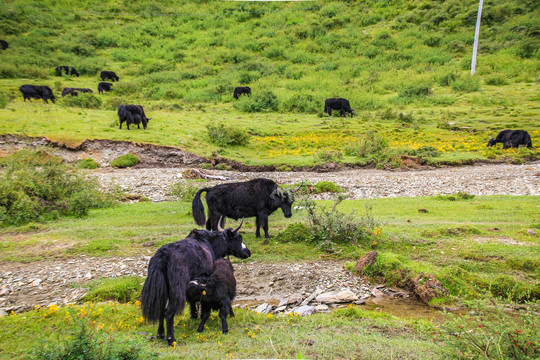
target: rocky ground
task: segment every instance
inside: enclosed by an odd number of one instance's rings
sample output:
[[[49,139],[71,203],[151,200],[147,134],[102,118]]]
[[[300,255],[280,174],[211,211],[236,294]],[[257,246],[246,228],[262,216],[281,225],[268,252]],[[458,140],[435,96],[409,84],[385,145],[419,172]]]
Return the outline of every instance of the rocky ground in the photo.
[[[351,198],[366,198],[428,196],[461,192],[477,195],[540,195],[540,161],[523,165],[497,164],[482,164],[470,166],[400,171],[388,171],[369,169],[351,169],[332,172],[257,172],[205,171],[209,175],[226,177],[228,181],[239,181],[262,177],[270,178],[281,184],[292,184],[307,180],[313,184],[322,181],[331,181],[343,187]],[[259,312],[295,310],[306,314],[315,311],[325,311],[343,300],[349,302],[361,302],[368,298],[393,297],[409,297],[407,292],[367,283],[345,270],[343,261],[319,261],[311,263],[283,264],[267,264],[251,263],[235,264],[235,270],[238,281],[238,302],[241,306],[257,304]],[[11,311],[20,312],[33,307],[76,302],[88,291],[84,283],[94,279],[133,275],[145,277],[149,256],[142,255],[135,258],[94,258],[82,256],[70,259],[28,263],[0,263],[0,315]],[[147,161],[138,168],[120,170],[104,167],[88,172],[90,176],[95,176],[104,188],[119,187],[131,194],[146,197],[154,202],[171,200],[170,189],[172,184],[184,180],[184,170],[195,168],[202,160],[173,149],[169,158],[165,150],[157,149],[164,159],[157,168]],[[155,156],[156,150],[130,144],[118,144],[114,151],[109,147],[98,148],[92,143],[85,149],[79,148],[75,150],[55,149],[58,154],[70,161],[90,156],[104,161],[117,155],[120,147],[127,147],[132,152],[154,151],[146,157]],[[0,142],[0,151],[6,153],[13,151],[13,143],[19,148],[27,145],[3,138]],[[224,181],[210,180],[203,186],[212,186]],[[319,194],[317,198],[331,198],[333,194]],[[43,140],[36,140],[39,146],[46,145]]]

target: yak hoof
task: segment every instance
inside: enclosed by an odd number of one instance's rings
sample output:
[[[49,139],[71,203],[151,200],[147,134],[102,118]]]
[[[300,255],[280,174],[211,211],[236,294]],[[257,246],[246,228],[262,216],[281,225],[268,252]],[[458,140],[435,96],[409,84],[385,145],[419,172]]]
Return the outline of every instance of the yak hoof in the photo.
[[[167,338],[168,344],[168,345],[172,347],[176,341],[177,340],[173,337],[171,338]]]
[[[165,337],[166,336],[162,333],[158,333],[156,336],[156,338],[160,339],[164,339]]]

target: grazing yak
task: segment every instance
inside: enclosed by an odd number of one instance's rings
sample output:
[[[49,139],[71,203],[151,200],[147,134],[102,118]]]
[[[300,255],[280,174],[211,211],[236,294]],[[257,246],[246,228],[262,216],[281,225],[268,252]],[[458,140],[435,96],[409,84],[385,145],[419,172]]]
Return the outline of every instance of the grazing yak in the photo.
[[[94,92],[90,89],[86,88],[64,88],[62,91],[61,96],[63,97],[69,94],[69,95],[74,96],[78,96],[78,94],[79,92],[84,93],[92,93]]]
[[[513,148],[521,146],[525,146],[532,149],[532,141],[530,136],[528,132],[523,130],[503,130],[498,134],[496,138],[490,138],[486,147],[490,147],[498,143],[503,143],[503,149]]]
[[[348,114],[352,117],[354,114],[354,110],[356,109],[351,109],[350,103],[347,99],[339,98],[329,98],[325,100],[324,112],[328,113],[331,117],[332,113],[332,110],[339,110],[340,112],[340,116],[344,117]]]
[[[266,239],[270,238],[268,231],[268,217],[279,208],[281,208],[285,217],[288,218],[292,217],[291,207],[293,200],[291,195],[285,190],[281,188],[272,180],[263,178],[259,178],[245,182],[232,183],[219,185],[209,188],[203,188],[198,191],[192,202],[192,212],[194,220],[200,227],[206,223],[207,230],[216,230],[219,226],[223,226],[226,217],[237,220],[244,217],[256,217],[256,238],[260,237],[260,227],[264,230]],[[203,192],[207,192],[206,197],[206,201],[208,208],[208,219],[206,222],[204,208],[200,197]],[[218,222],[223,218],[223,223]]]
[[[0,46],[2,50],[6,50],[9,46],[7,42],[8,41],[2,40],[0,40]]]
[[[67,75],[74,75],[78,77],[80,76],[80,75],[74,67],[70,66],[58,66],[55,68],[56,76],[62,76],[63,73]]]
[[[162,246],[149,261],[148,274],[142,289],[141,298],[142,315],[145,320],[152,322],[158,321],[158,327],[157,338],[164,338],[164,322],[166,318],[167,336],[168,345],[172,346],[175,341],[174,332],[174,317],[176,313],[182,313],[186,302],[186,293],[190,280],[203,276],[210,276],[213,271],[213,264],[215,260],[230,255],[245,259],[251,256],[251,252],[244,244],[242,238],[238,231],[242,225],[243,220],[238,227],[234,229],[229,228],[224,230],[220,228],[219,231],[192,230],[186,239]]]
[[[27,85],[23,85],[18,88],[22,94],[25,102],[28,99],[31,103],[31,98],[39,99],[43,99],[47,104],[49,99],[55,104],[55,97],[50,87],[46,86]]]
[[[234,313],[232,307],[232,302],[236,295],[236,281],[232,264],[228,259],[219,259],[214,261],[213,266],[213,273],[208,277],[202,277],[196,280],[192,280],[188,286],[187,295],[188,302],[190,303],[191,314],[191,318],[196,318],[196,303],[200,303],[201,307],[201,321],[197,331],[202,332],[212,310],[219,310],[219,314],[222,324],[222,330],[223,334],[228,334],[227,315],[234,317]]]
[[[147,118],[143,109],[142,105],[120,105],[118,109],[118,113],[120,125],[120,130],[123,122],[127,122],[126,123],[128,130],[130,130],[130,124],[136,124],[140,130],[140,124],[142,123],[145,130],[150,119],[152,118]]]
[[[108,82],[102,82],[98,83],[98,93],[101,94],[104,92],[108,92],[112,90],[112,88],[113,84]]]
[[[251,88],[249,87],[236,87],[234,90],[234,96],[233,94],[234,99],[238,99],[240,95],[246,94],[246,95],[250,96],[251,94]]]
[[[117,76],[115,72],[111,71],[101,71],[100,76],[103,82],[104,81],[107,79],[108,79],[114,82],[115,81],[119,81],[119,77]]]

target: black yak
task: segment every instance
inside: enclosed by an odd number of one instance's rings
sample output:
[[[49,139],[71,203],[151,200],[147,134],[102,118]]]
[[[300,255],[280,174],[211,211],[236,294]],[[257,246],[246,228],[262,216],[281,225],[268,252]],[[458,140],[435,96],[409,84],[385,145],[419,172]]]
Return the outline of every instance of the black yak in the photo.
[[[119,117],[120,126],[120,130],[123,122],[127,122],[126,123],[128,130],[130,130],[130,124],[136,124],[140,130],[140,124],[142,123],[145,130],[148,123],[151,118],[147,118],[143,109],[142,105],[120,105],[117,112]]]
[[[23,85],[19,87],[19,89],[23,95],[24,101],[28,99],[31,103],[31,98],[39,99],[43,99],[47,104],[49,99],[55,104],[55,97],[50,87],[46,86],[27,85]]]
[[[339,110],[340,112],[340,116],[344,117],[348,114],[352,117],[354,114],[354,110],[356,109],[351,109],[350,103],[347,99],[339,98],[329,98],[325,100],[324,112],[327,112],[331,117],[332,113],[332,110]]]
[[[251,91],[250,87],[236,87],[234,90],[234,96],[233,94],[234,99],[238,99],[240,95],[241,95],[245,94],[249,96],[251,95]]]
[[[202,276],[210,276],[213,271],[213,264],[215,260],[231,254],[242,259],[248,258],[251,254],[250,250],[244,245],[242,237],[238,232],[244,219],[235,230],[230,228],[224,230],[219,227],[219,231],[192,230],[186,239],[162,246],[150,260],[148,270],[148,275],[143,286],[141,297],[141,303],[143,318],[147,321],[154,322],[158,321],[158,327],[157,338],[164,338],[164,322],[166,318],[167,336],[168,345],[172,345],[175,341],[174,332],[174,317],[176,313],[182,313],[186,302],[186,293],[190,280]]]
[[[8,42],[4,40],[0,40],[0,46],[2,50],[6,50],[9,46]]]
[[[199,302],[201,306],[201,321],[197,331],[202,332],[212,310],[219,310],[219,314],[222,324],[222,333],[228,334],[227,315],[234,317],[234,313],[232,309],[232,302],[236,295],[236,281],[232,264],[228,259],[219,259],[213,262],[213,273],[208,277],[202,277],[191,281],[188,287],[187,295],[191,310],[191,317],[195,319],[193,310],[196,309],[196,303]]]
[[[114,82],[115,81],[119,81],[119,77],[117,76],[115,72],[111,71],[102,71],[101,70],[100,77],[104,82],[107,78],[108,79]]]
[[[70,66],[58,66],[55,68],[56,76],[61,76],[63,73],[67,75],[74,75],[78,77],[80,76],[80,75],[74,67]]]
[[[514,148],[514,147],[525,146],[532,149],[532,141],[530,136],[528,132],[523,130],[503,130],[498,134],[496,138],[490,138],[486,147],[490,147],[498,143],[503,143],[503,149]]]
[[[294,201],[289,193],[285,190],[281,188],[273,181],[269,179],[259,178],[245,182],[232,183],[219,185],[209,188],[203,188],[198,191],[192,202],[192,213],[195,221],[200,227],[206,223],[207,230],[216,230],[218,225],[224,226],[218,222],[223,216],[223,223],[227,217],[237,220],[244,217],[256,217],[256,237],[260,237],[260,227],[264,230],[266,240],[270,237],[268,233],[268,216],[280,207],[282,210],[286,218],[292,217],[291,206]],[[207,192],[206,197],[206,201],[208,208],[208,219],[206,222],[204,208],[200,197],[202,192]]]
[[[101,94],[104,92],[108,92],[112,90],[112,88],[113,84],[108,82],[99,82],[98,85],[98,93]]]
[[[62,91],[61,96],[63,97],[69,94],[69,95],[74,96],[78,96],[78,94],[79,92],[84,93],[92,93],[94,92],[90,89],[86,88],[64,88]]]

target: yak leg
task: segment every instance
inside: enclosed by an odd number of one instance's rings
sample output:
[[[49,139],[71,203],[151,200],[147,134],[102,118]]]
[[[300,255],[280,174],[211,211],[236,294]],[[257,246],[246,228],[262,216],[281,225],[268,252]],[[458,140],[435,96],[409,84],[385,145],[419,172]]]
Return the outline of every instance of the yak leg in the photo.
[[[201,305],[201,321],[197,330],[197,332],[201,332],[204,330],[204,326],[209,317],[211,312],[211,308],[209,306]]]
[[[261,217],[259,216],[257,216],[256,219],[256,238],[260,238],[260,228],[262,225],[261,221]]]
[[[189,302],[190,306],[190,318],[193,319],[197,319],[198,317],[198,313],[197,302],[195,301],[191,301]]]
[[[267,242],[270,237],[268,231],[268,216],[264,216],[262,219],[262,226],[265,233],[265,236]]]
[[[157,337],[158,339],[162,339],[165,337],[164,328],[165,310],[165,308],[161,309],[160,308],[159,322],[158,326]]]
[[[219,312],[219,316],[221,320],[222,324],[222,330],[223,334],[227,334],[228,332],[227,316],[229,312],[230,305],[230,301],[228,301],[222,300],[221,306]]]
[[[229,316],[233,317],[234,319],[235,315],[231,304],[229,304]]]
[[[168,345],[173,347],[173,343],[176,341],[174,335],[174,317],[176,308],[175,304],[173,304],[169,301],[166,312],[166,317],[167,337]]]

